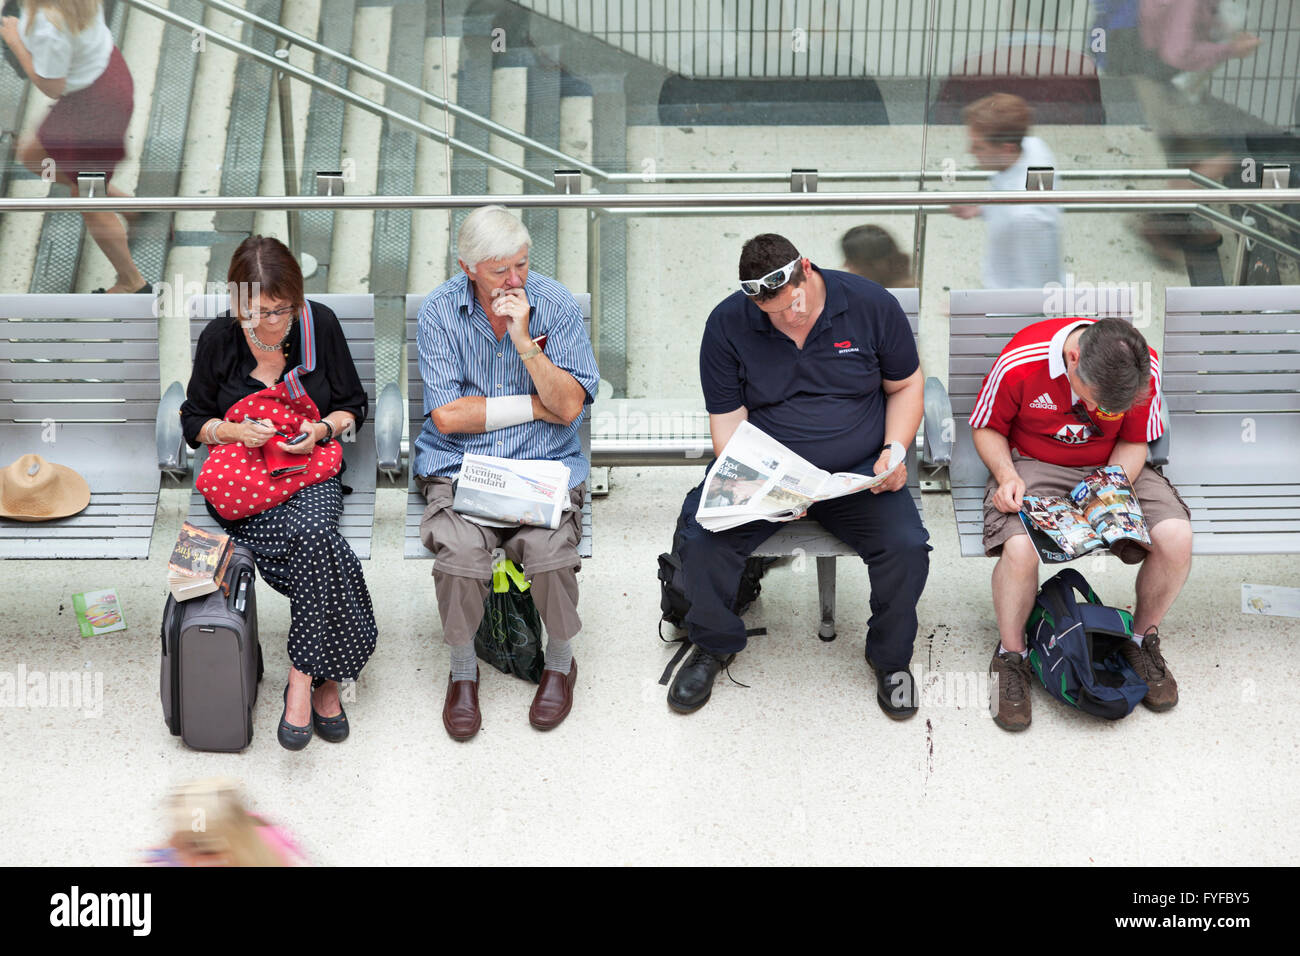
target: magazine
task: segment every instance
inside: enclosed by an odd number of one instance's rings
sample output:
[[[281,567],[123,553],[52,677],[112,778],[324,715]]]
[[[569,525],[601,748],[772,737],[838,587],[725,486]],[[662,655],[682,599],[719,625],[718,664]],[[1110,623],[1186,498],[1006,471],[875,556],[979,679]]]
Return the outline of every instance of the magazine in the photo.
[[[558,528],[569,499],[569,468],[561,462],[545,460],[518,460],[471,454],[464,454],[461,471],[456,480],[452,509],[469,520],[489,527],[509,527],[524,525]]]
[[[1029,536],[1044,563],[1061,563],[1128,540],[1150,551],[1151,542],[1145,519],[1130,482],[1122,466],[1109,465],[1097,468],[1075,487],[1068,496],[1025,496],[1020,515]]]
[[[81,636],[89,637],[127,629],[115,589],[104,589],[74,594],[72,600]]]
[[[167,578],[170,591],[178,602],[212,593],[222,586],[233,549],[232,539],[227,535],[204,531],[186,521],[182,527],[169,561]]]
[[[722,531],[759,519],[777,522],[796,520],[813,503],[860,492],[881,484],[904,462],[906,451],[900,443],[891,443],[891,467],[880,475],[868,476],[844,472],[832,474],[818,468],[747,421],[742,422],[708,472],[695,519],[709,531]]]

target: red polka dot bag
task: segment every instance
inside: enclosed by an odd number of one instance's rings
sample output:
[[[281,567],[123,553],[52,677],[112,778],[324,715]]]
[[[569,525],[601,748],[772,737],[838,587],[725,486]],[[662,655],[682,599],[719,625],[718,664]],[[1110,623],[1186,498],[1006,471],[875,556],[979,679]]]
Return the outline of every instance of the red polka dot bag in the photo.
[[[310,456],[292,456],[295,460],[308,462],[305,471],[273,478],[262,448],[248,448],[241,441],[212,446],[195,485],[221,517],[227,520],[239,520],[268,510],[281,504],[302,488],[332,478],[341,471],[343,457],[341,445],[336,441],[314,447]],[[223,416],[227,421],[242,422],[245,416],[271,421],[278,432],[297,436],[303,421],[319,421],[319,409],[300,383],[301,374],[315,369],[314,331],[309,307],[305,302],[301,314],[304,363],[287,374],[280,383],[251,394],[232,405]],[[291,458],[288,452],[276,458]]]

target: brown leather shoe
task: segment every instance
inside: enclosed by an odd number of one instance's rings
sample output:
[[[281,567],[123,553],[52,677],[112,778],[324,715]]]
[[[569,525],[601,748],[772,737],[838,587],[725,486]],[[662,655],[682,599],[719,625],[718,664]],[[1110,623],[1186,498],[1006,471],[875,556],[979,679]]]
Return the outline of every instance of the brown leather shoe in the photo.
[[[456,740],[468,740],[475,736],[481,727],[481,716],[477,695],[478,683],[476,670],[476,680],[452,681],[450,673],[442,717],[444,725],[449,735]]]
[[[1017,652],[1000,652],[1000,644],[995,650],[989,672],[992,679],[990,691],[990,711],[996,725],[1007,731],[1014,732],[1026,730],[1031,724],[1030,686],[1032,677],[1031,665]]]
[[[1149,709],[1158,712],[1169,710],[1178,703],[1177,684],[1161,652],[1158,630],[1155,626],[1148,628],[1140,645],[1132,641],[1125,641],[1122,650],[1123,655],[1139,676],[1148,686],[1148,692],[1141,702]]]
[[[573,701],[573,691],[577,673],[576,658],[572,658],[569,674],[562,674],[553,670],[543,670],[541,678],[532,704],[529,711],[529,722],[536,728],[543,731],[552,729],[559,725],[569,714]]]

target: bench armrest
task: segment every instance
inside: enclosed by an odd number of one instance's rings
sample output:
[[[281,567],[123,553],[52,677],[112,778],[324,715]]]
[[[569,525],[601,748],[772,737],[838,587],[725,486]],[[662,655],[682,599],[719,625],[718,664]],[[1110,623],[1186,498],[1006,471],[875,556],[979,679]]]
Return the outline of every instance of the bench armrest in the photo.
[[[401,441],[405,416],[400,388],[396,383],[390,383],[384,387],[377,401],[373,424],[376,446],[377,466],[379,471],[395,479],[401,475]]]
[[[156,448],[159,468],[161,472],[179,477],[185,476],[188,472],[187,451],[180,418],[180,409],[185,399],[185,390],[179,381],[175,381],[168,388],[161,399],[156,420]]]
[[[1148,443],[1148,462],[1154,466],[1162,466],[1167,464],[1169,459],[1170,435],[1170,423],[1167,406],[1162,401],[1161,406],[1161,417],[1164,428],[1161,437]]]
[[[951,402],[943,384],[936,377],[928,377],[925,382],[924,399],[924,413],[922,431],[924,437],[921,460],[928,467],[948,466],[951,462],[953,428]]]

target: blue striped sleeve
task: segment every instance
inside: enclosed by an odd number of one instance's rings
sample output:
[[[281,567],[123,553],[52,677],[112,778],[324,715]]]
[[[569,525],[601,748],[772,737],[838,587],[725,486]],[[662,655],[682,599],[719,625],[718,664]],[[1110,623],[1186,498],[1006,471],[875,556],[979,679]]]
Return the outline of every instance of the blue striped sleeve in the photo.
[[[595,397],[599,378],[599,374],[591,343],[587,334],[580,308],[571,296],[567,300],[557,316],[553,329],[548,336],[545,348],[546,357],[557,367],[569,373],[584,389],[587,395],[584,404],[591,404]]]
[[[417,341],[419,368],[423,382],[424,414],[429,415],[433,410],[462,397],[462,376],[456,360],[456,351],[444,325],[444,317],[437,307],[455,308],[446,297],[437,303],[431,295],[422,306],[417,327]]]

